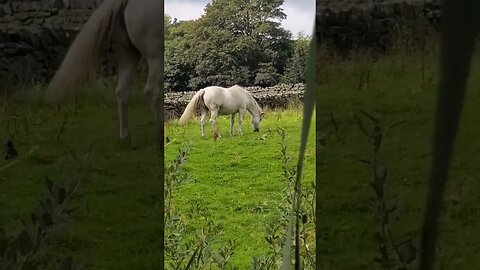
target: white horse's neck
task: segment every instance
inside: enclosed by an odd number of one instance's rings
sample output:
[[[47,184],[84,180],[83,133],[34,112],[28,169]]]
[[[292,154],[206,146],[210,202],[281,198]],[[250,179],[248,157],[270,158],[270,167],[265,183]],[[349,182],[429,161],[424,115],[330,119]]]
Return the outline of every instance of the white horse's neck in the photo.
[[[256,113],[260,113],[260,107],[256,101],[250,93],[245,90],[247,96],[249,100],[248,105],[247,103],[247,108],[246,108],[252,115]]]

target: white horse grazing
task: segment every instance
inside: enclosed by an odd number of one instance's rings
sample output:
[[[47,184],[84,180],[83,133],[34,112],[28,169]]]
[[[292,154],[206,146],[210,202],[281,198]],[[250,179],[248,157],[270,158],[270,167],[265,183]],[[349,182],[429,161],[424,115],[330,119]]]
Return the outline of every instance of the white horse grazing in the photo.
[[[164,5],[162,0],[104,0],[100,6],[95,10],[76,37],[69,49],[60,67],[53,78],[45,95],[46,101],[50,103],[58,103],[65,99],[67,93],[77,89],[84,83],[94,81],[100,64],[102,53],[111,45],[113,45],[118,63],[118,74],[115,92],[117,97],[120,138],[129,141],[128,114],[128,107],[129,93],[134,73],[141,57],[145,58],[148,64],[148,76],[144,91],[149,101],[152,112],[157,125],[161,131],[159,136],[163,136],[163,125],[160,111],[162,103],[160,88],[163,78],[163,61],[164,35],[163,16]]]
[[[243,88],[235,84],[234,86],[227,88],[216,86],[212,86],[201,89],[194,95],[188,104],[179,121],[180,124],[184,124],[193,118],[198,107],[200,107],[201,113],[201,125],[202,137],[205,137],[205,122],[208,109],[211,113],[210,121],[214,132],[218,132],[216,125],[216,122],[218,115],[231,115],[230,135],[233,136],[233,131],[235,115],[238,112],[238,133],[242,136],[242,124],[244,115],[247,111],[251,114],[253,131],[258,133],[259,129],[259,124],[263,117],[264,113],[253,97]]]

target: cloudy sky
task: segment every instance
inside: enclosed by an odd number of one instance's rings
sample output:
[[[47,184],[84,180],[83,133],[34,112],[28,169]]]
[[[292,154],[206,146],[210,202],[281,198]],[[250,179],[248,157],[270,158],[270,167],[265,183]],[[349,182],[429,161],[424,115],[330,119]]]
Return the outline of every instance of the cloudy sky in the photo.
[[[287,16],[287,19],[282,21],[282,26],[292,32],[295,37],[299,31],[311,36],[313,29],[313,25],[315,13],[315,0],[285,0],[283,7],[284,12]],[[165,13],[169,15],[173,18],[177,18],[179,20],[190,20],[199,18],[204,12],[204,8],[207,3],[212,1],[206,0],[165,0]]]

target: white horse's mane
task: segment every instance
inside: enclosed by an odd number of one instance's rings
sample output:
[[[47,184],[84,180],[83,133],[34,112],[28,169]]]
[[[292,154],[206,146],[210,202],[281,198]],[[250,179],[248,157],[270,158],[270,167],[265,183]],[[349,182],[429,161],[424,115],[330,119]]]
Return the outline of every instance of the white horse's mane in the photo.
[[[247,91],[244,87],[237,85],[235,85],[230,88],[237,88],[237,87],[241,89],[246,92],[246,93],[248,97],[253,103],[253,104],[257,106],[260,110],[261,112],[261,109],[257,101],[253,98],[252,94]]]

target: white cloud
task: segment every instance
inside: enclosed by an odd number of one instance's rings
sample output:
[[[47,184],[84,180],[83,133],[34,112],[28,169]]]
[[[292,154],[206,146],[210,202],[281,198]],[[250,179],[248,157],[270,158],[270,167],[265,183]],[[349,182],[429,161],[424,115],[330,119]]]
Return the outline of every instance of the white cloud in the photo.
[[[287,19],[282,21],[282,26],[292,32],[294,36],[297,36],[298,32],[302,32],[307,35],[311,35],[313,32],[313,28],[315,12],[315,3],[313,0],[307,1],[302,1],[306,4],[299,7],[299,3],[294,0],[286,0],[283,6],[284,12],[287,16]]]
[[[284,12],[287,15],[287,19],[282,21],[282,27],[283,27],[289,30],[293,33],[294,37],[297,36],[298,32],[302,32],[307,35],[311,35],[313,31],[313,27],[315,12],[315,0],[286,0],[283,6]],[[204,8],[207,3],[212,1],[206,0],[165,0],[165,13],[169,15],[173,18],[177,18],[179,20],[190,20],[199,18],[200,16],[204,14]]]
[[[165,3],[165,13],[173,18],[177,18],[179,20],[190,20],[199,18],[200,16],[204,14],[204,9],[207,2],[199,1],[189,2],[174,0],[166,0]]]

